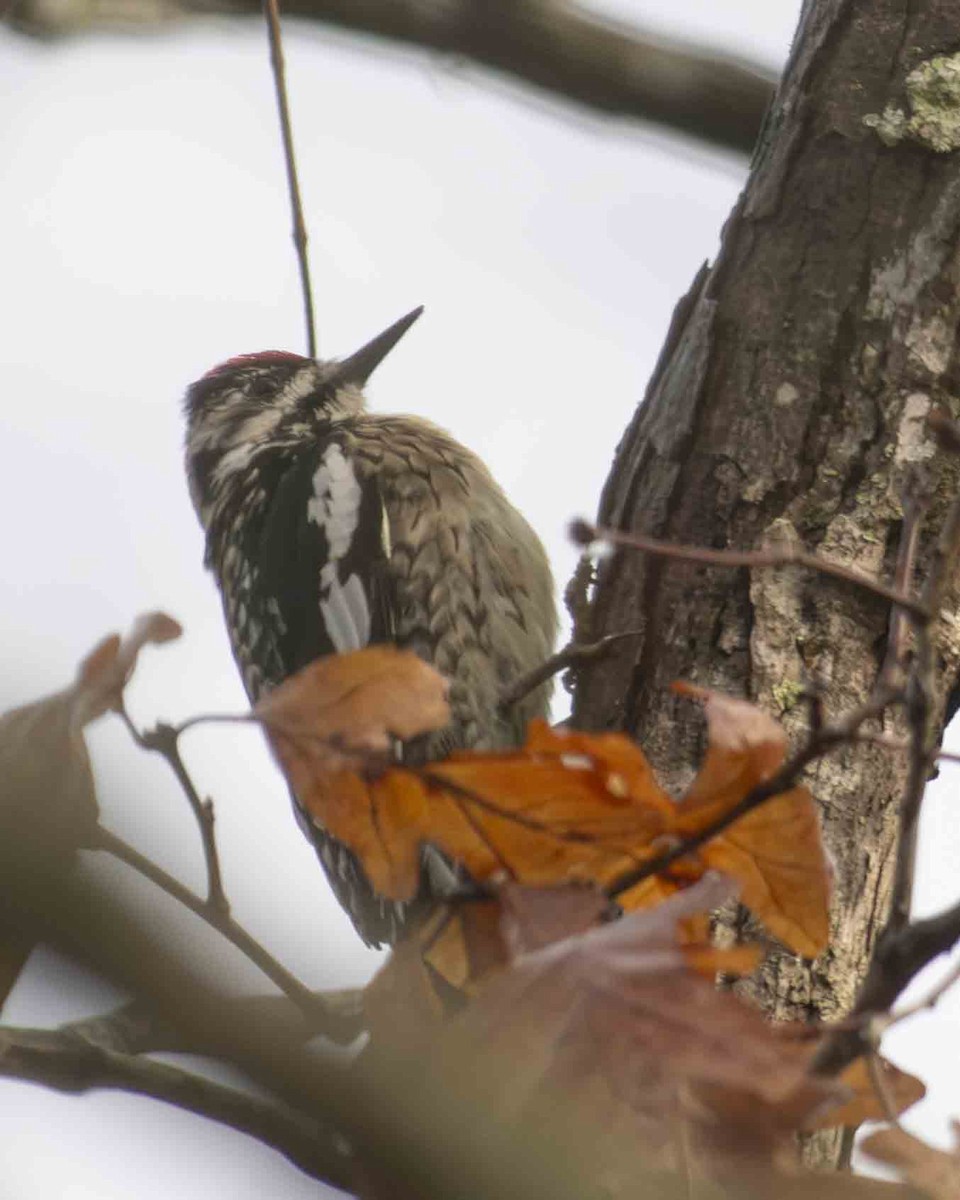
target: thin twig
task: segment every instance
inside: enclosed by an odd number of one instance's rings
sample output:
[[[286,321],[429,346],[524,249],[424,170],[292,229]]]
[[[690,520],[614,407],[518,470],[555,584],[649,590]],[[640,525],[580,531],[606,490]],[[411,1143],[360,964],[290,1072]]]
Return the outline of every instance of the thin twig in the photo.
[[[866,732],[859,732],[854,741],[878,746],[896,752],[908,752],[912,745],[908,739],[896,738],[890,735]],[[956,763],[960,763],[960,752],[948,751],[938,749],[935,755],[936,761]]]
[[[899,1114],[896,1102],[884,1077],[884,1064],[878,1053],[874,1051],[866,1055],[866,1063],[873,1090],[880,1104],[886,1120],[895,1126],[900,1127]]]
[[[607,635],[599,640],[589,643],[572,642],[530,671],[520,676],[505,688],[498,703],[501,710],[509,709],[542,684],[561,671],[572,665],[599,657],[608,652],[617,643],[627,638],[637,636],[638,631],[632,630]]]
[[[656,557],[729,568],[763,568],[796,566],[841,580],[897,605],[917,621],[927,621],[930,610],[922,601],[876,578],[821,557],[793,547],[755,551],[717,550],[701,547],[680,545],[639,534],[627,533],[578,520],[571,524],[570,535],[575,543],[582,546],[600,541],[641,551]]]
[[[182,729],[160,722],[153,730],[141,732],[134,725],[121,699],[116,710],[135,743],[142,748],[160,754],[168,763],[177,778],[195,816],[201,836],[207,873],[207,903],[210,908],[220,912],[225,916],[229,914],[229,904],[224,890],[215,836],[215,813],[211,799],[201,800],[180,755],[178,741]]]
[[[917,921],[902,929],[887,928],[879,937],[869,969],[852,1011],[842,1024],[833,1028],[817,1053],[813,1068],[820,1074],[837,1075],[850,1062],[869,1050],[871,1043],[868,1035],[871,1017],[887,1013],[898,997],[920,971],[941,954],[951,950],[960,940],[960,902],[936,916]]]
[[[894,586],[903,593],[911,593],[923,521],[929,506],[930,497],[920,486],[918,481],[913,480],[903,500],[903,519],[894,578]],[[905,615],[900,607],[895,607],[890,614],[886,655],[879,676],[879,686],[898,686],[904,682],[904,665],[908,624]]]
[[[205,1117],[246,1134],[275,1149],[308,1174],[343,1190],[355,1187],[351,1162],[340,1135],[280,1101],[251,1095],[160,1061],[124,1054],[84,1040],[73,1031],[6,1027],[0,1029],[0,1076],[39,1083],[58,1091],[74,1094],[107,1088],[152,1098]]]
[[[149,859],[116,835],[100,826],[90,847],[109,853],[146,878],[207,923],[235,946],[252,962],[299,1008],[315,1031],[341,1042],[352,1040],[361,1031],[353,1021],[344,1021],[344,1012],[329,1010],[321,997],[306,987],[224,910],[213,907]]]
[[[944,995],[960,981],[960,961],[958,961],[948,973],[921,999],[890,1014],[887,1024],[892,1025],[925,1011],[934,1009]]]
[[[869,701],[834,723],[822,726],[773,776],[750,790],[740,801],[697,833],[672,846],[662,853],[623,875],[605,890],[613,900],[650,877],[661,872],[715,837],[744,816],[776,796],[795,787],[803,771],[811,762],[821,757],[836,746],[847,743],[865,721],[877,716],[898,698],[893,692],[877,692]]]
[[[300,191],[287,93],[278,0],[263,0],[263,9],[267,27],[273,76],[282,137],[287,183],[293,223],[292,233],[299,269],[306,331],[307,351],[310,358],[317,358],[314,306],[307,249],[308,239]]]

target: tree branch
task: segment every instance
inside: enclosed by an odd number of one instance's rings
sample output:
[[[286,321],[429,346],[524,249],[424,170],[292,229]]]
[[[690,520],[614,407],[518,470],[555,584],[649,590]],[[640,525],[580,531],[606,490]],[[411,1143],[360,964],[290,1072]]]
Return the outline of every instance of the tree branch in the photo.
[[[68,1032],[92,1044],[127,1055],[166,1052],[207,1054],[211,1050],[209,1044],[185,1040],[184,1031],[163,1020],[155,1010],[141,1001],[133,1001],[108,1013],[78,1020],[61,1027],[61,1032]],[[228,1022],[236,1019],[262,1021],[291,1039],[306,1042],[319,1034],[339,1042],[346,1042],[348,1038],[332,1037],[329,1029],[319,1028],[314,1013],[307,1014],[293,1001],[284,995],[271,994],[230,998],[223,1006],[223,1019]],[[356,1036],[363,1031],[363,991],[356,988],[313,993],[319,1008],[339,1019],[343,1033],[350,1029]]]
[[[296,1166],[313,1177],[345,1190],[353,1186],[349,1160],[340,1136],[280,1102],[246,1094],[168,1064],[117,1052],[81,1038],[72,1028],[58,1031],[0,1026],[0,1076],[38,1083],[54,1090],[72,1094],[107,1088],[149,1097],[215,1121],[253,1137],[281,1152]]]
[[[91,848],[108,852],[142,875],[207,923],[235,946],[269,978],[299,1009],[309,1024],[313,1035],[321,1034],[339,1043],[352,1041],[363,1030],[359,1009],[328,1007],[321,996],[306,987],[225,911],[204,902],[189,889],[130,845],[103,827],[99,827]]]
[[[915,922],[900,930],[888,928],[878,941],[870,968],[852,1012],[827,1039],[816,1056],[815,1068],[819,1074],[836,1075],[850,1062],[870,1050],[870,1039],[865,1030],[868,1016],[886,1013],[914,977],[929,963],[960,941],[960,902],[936,916]]]
[[[121,699],[116,711],[134,741],[140,748],[157,753],[166,760],[181,786],[197,822],[202,841],[207,873],[207,907],[229,916],[229,904],[223,886],[215,835],[215,814],[212,800],[200,798],[179,752],[179,737],[183,729],[159,722],[154,729],[142,733],[136,728]]]
[[[285,14],[441,54],[456,62],[465,59],[547,94],[606,115],[651,122],[743,154],[750,154],[774,92],[775,79],[769,69],[705,49],[661,40],[629,25],[602,18],[562,0],[285,0]],[[168,26],[171,22],[199,15],[259,16],[259,0],[127,0],[123,6],[104,0],[61,0],[55,6],[40,0],[14,0],[7,21],[24,33],[42,37],[62,36],[99,28],[139,33]]]
[[[872,576],[794,547],[765,550],[745,551],[683,545],[637,533],[631,533],[594,525],[581,519],[570,523],[570,535],[575,544],[585,547],[597,541],[642,552],[658,558],[730,568],[767,568],[791,566],[804,568],[849,584],[891,602],[919,622],[928,621],[930,609],[927,603]]]

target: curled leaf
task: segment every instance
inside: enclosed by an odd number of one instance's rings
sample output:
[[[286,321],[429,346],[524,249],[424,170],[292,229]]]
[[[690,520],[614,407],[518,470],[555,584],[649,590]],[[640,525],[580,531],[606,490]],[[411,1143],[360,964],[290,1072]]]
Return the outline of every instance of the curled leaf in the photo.
[[[0,873],[2,877],[4,855],[12,855],[19,869],[34,860],[42,871],[68,871],[79,848],[94,843],[99,814],[93,775],[83,733],[84,726],[121,701],[122,690],[133,669],[139,649],[148,642],[161,642],[179,635],[180,627],[165,614],[155,613],[138,619],[125,639],[113,634],[103,639],[81,662],[74,683],[60,692],[0,715]],[[32,948],[32,941],[18,927],[0,925],[0,1005],[11,989]]]
[[[148,644],[162,644],[181,637],[182,628],[176,620],[162,612],[156,611],[138,616],[123,639],[114,633],[103,639],[81,663],[73,689],[74,716],[80,725],[87,724],[109,710],[119,708],[122,702],[122,693],[134,670],[140,650]]]
[[[901,1070],[892,1063],[878,1056],[875,1063],[882,1076],[885,1096],[878,1096],[871,1071],[865,1057],[857,1058],[838,1079],[851,1093],[848,1099],[840,1105],[827,1110],[808,1128],[823,1129],[838,1126],[855,1127],[867,1121],[887,1121],[890,1117],[886,1103],[891,1102],[898,1116],[926,1095],[926,1087],[919,1078]]]
[[[739,881],[742,900],[771,931],[795,952],[813,958],[828,945],[831,872],[821,836],[819,812],[811,794],[802,786],[772,797],[740,817],[699,850],[705,863]],[[786,754],[786,735],[771,717],[744,701],[684,685],[681,691],[704,701],[708,725],[708,749],[701,770],[677,808],[676,833],[681,837],[699,833],[732,810],[754,788],[768,781],[782,765]]]
[[[329,789],[327,776],[343,771],[366,772],[371,765],[382,766],[391,759],[393,744],[445,726],[450,720],[446,680],[414,654],[391,646],[375,646],[350,654],[328,656],[314,661],[267,694],[253,709],[264,725],[270,747],[304,805],[321,809]]]

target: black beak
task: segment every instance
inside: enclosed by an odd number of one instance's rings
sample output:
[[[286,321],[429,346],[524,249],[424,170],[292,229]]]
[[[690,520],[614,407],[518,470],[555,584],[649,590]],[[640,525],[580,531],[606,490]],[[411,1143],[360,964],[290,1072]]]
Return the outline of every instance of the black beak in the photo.
[[[423,306],[419,306],[389,327],[347,358],[335,363],[329,381],[338,385],[347,384],[364,385],[372,373],[423,312]]]

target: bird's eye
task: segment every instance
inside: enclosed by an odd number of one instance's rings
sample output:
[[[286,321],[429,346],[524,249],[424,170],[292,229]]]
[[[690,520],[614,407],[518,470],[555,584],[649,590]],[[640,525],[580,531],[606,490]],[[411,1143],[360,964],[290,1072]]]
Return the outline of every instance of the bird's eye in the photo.
[[[249,381],[246,386],[245,390],[248,397],[255,400],[268,400],[273,396],[275,388],[274,382],[267,376],[258,376]]]

